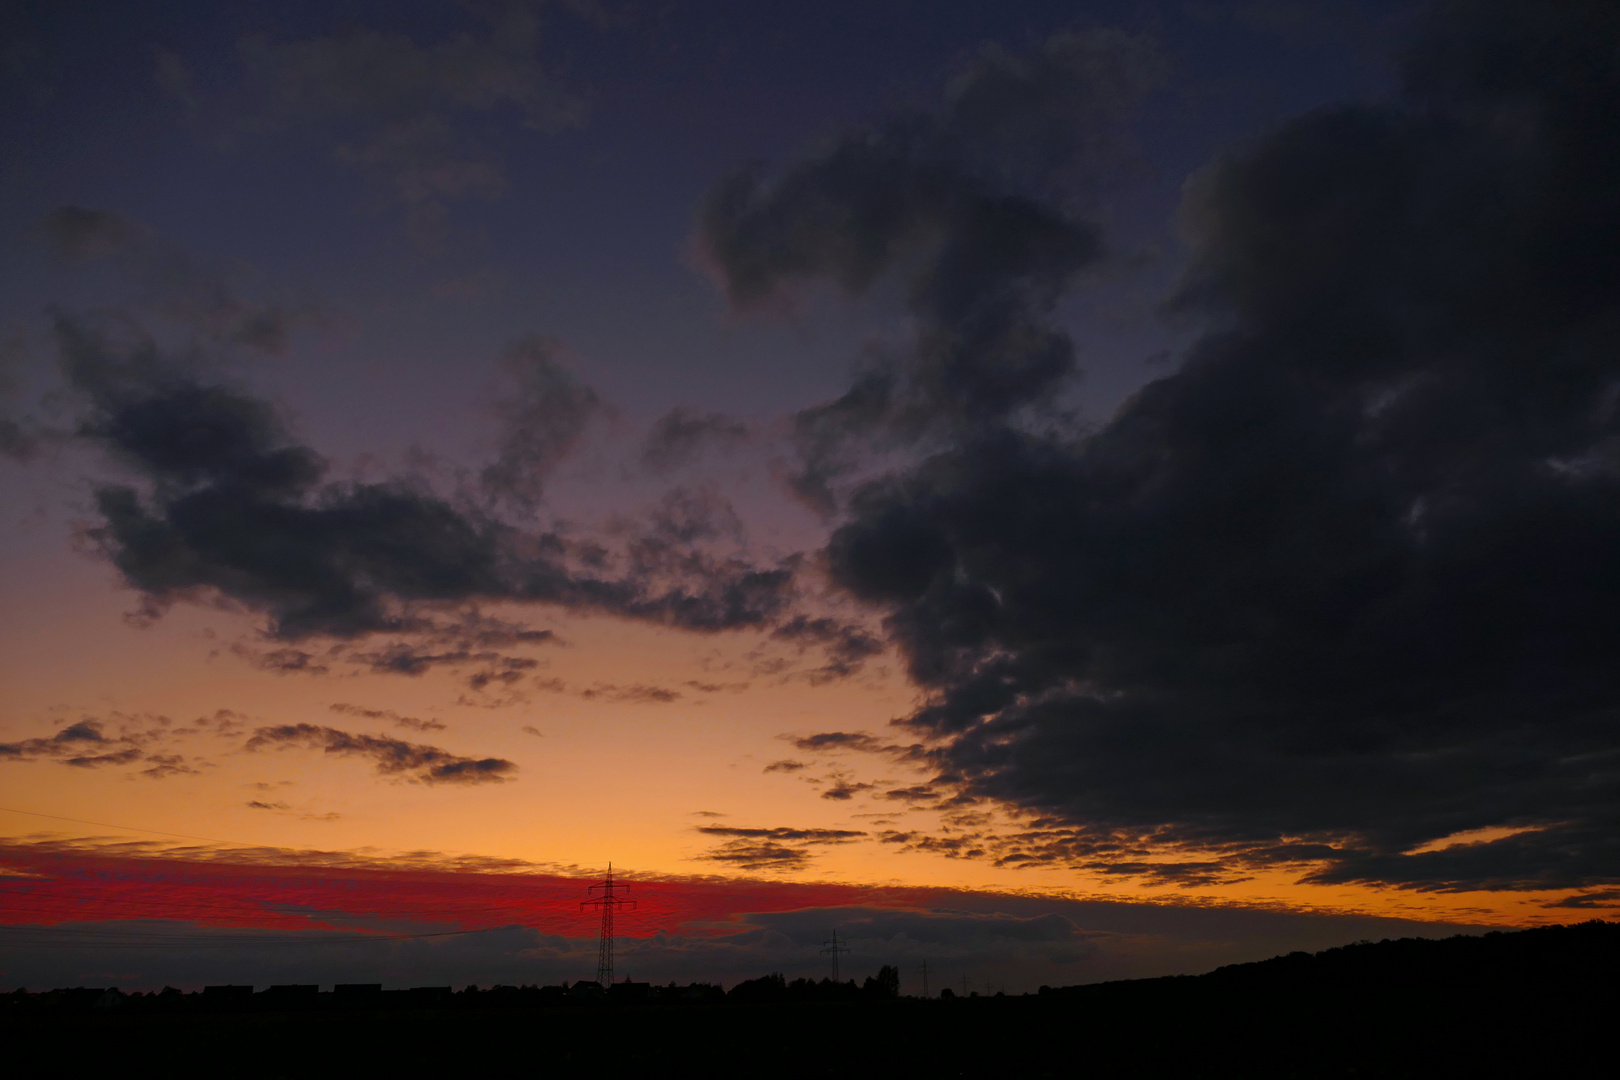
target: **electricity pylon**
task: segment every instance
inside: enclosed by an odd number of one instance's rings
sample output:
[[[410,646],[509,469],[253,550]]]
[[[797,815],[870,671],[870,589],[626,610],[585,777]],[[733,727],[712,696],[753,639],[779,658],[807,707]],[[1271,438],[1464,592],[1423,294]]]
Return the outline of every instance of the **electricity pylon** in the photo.
[[[835,983],[840,982],[840,966],[839,957],[841,953],[849,953],[849,949],[840,943],[835,929],[829,942],[824,942],[824,946],[820,951],[821,955],[831,955],[832,967],[832,978]]]
[[[597,981],[605,989],[612,987],[614,962],[614,932],[615,910],[626,907],[635,909],[636,901],[623,897],[621,893],[628,892],[629,885],[614,882],[611,862],[605,880],[588,886],[588,899],[581,901],[581,911],[588,907],[598,907],[601,912]]]

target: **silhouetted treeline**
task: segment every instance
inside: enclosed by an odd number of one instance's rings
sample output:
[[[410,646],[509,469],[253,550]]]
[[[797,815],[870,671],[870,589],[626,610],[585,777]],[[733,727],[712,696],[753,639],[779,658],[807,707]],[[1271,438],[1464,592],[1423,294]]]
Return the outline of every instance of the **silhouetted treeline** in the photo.
[[[25,988],[0,996],[0,1014],[48,1011],[153,1013],[164,1012],[214,1013],[248,1011],[282,1012],[423,1009],[497,1009],[564,1007],[601,1004],[668,1005],[716,1004],[728,1000],[722,986],[704,983],[658,985],[628,981],[617,983],[606,989],[592,980],[567,985],[469,986],[458,991],[448,986],[384,990],[380,984],[341,984],[324,993],[317,985],[277,985],[255,992],[253,985],[212,985],[199,992],[186,993],[169,986],[155,993],[125,993],[115,988],[71,988],[31,994]]]
[[[738,983],[727,993],[720,985],[704,983],[662,985],[631,981],[617,982],[605,989],[596,981],[580,981],[570,985],[467,987],[459,991],[447,986],[384,990],[380,984],[340,984],[324,994],[316,984],[274,985],[257,992],[249,985],[216,985],[188,994],[170,986],[154,993],[126,993],[116,988],[70,988],[30,994],[25,988],[0,996],[0,1014],[48,1011],[89,1012],[116,1010],[134,1012],[189,1011],[193,1012],[418,1009],[542,1008],[602,1004],[629,1005],[693,1005],[739,1003],[871,1002],[899,998],[899,969],[886,965],[862,983],[800,978],[788,983],[780,973]]]
[[[739,983],[726,994],[728,1000],[743,1003],[788,1003],[878,1001],[898,998],[900,978],[898,968],[884,965],[875,976],[868,976],[860,987],[853,980],[838,983],[826,977],[818,982],[800,977],[789,984],[780,972]]]
[[[232,988],[133,995],[92,988],[0,995],[0,1037],[7,1049],[8,1075],[235,1076],[252,1078],[567,1073],[603,1067],[713,1076],[958,1076],[1405,1077],[1586,1075],[1591,1059],[1611,1055],[1612,987],[1620,950],[1620,924],[1592,923],[1438,941],[1384,941],[1227,967],[1207,974],[1050,989],[1034,994],[925,1000],[892,996],[902,973],[890,967],[861,984],[766,976],[731,987],[576,983],[568,987],[422,988],[384,992],[379,986]],[[789,1052],[820,1032],[814,1052]]]

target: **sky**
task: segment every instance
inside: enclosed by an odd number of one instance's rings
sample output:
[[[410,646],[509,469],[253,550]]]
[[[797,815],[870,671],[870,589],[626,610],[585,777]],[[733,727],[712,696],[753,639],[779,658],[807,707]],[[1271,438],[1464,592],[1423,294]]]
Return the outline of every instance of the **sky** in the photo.
[[[1610,4],[1308,0],[763,5],[714,2],[8,4],[0,24],[0,776],[0,986],[240,982],[545,983],[594,977],[596,923],[578,903],[612,863],[638,904],[620,918],[619,976],[677,982],[823,974],[830,933],[850,942],[845,967],[992,991],[1191,971],[1354,940],[1575,921],[1620,907],[1620,412],[1619,15]]]

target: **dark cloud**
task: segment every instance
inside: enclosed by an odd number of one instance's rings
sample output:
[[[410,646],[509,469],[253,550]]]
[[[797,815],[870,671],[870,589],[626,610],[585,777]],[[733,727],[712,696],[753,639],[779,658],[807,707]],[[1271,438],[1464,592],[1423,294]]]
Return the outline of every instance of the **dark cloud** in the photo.
[[[709,826],[701,826],[696,831],[709,835],[809,843],[842,843],[866,835],[857,831],[831,829],[778,827],[774,828],[752,828]]]
[[[885,830],[876,837],[882,843],[893,845],[904,851],[924,852],[952,858],[984,859],[989,853],[982,836],[945,833],[935,834],[914,830]]]
[[[805,677],[814,684],[849,677],[860,672],[868,660],[882,653],[884,646],[882,641],[865,627],[825,616],[815,617],[800,613],[782,623],[771,633],[773,638],[794,643],[801,648],[816,646],[822,649],[826,658],[825,664],[808,672]]]
[[[697,680],[688,680],[682,684],[701,693],[718,693],[723,692],[738,693],[748,689],[750,684],[746,681],[738,682],[709,682]]]
[[[774,772],[793,773],[807,768],[806,763],[792,759],[781,759],[767,764],[762,771],[767,773]]]
[[[1048,318],[1059,295],[1103,253],[1097,226],[1044,196],[1085,170],[1097,144],[1155,79],[1161,63],[1146,42],[1116,34],[1058,37],[1026,59],[988,50],[962,78],[937,114],[901,118],[877,129],[850,132],[772,180],[754,167],[718,185],[702,209],[697,244],[733,305],[744,309],[772,303],[797,284],[827,280],[851,295],[865,292],[890,271],[902,273],[916,332],[908,346],[869,356],[865,373],[844,397],[796,416],[794,434],[804,463],[792,486],[810,504],[829,513],[837,504],[835,484],[855,469],[855,452],[885,439],[915,440],[927,433],[998,422],[1016,411],[1045,401],[1076,370],[1073,344]]]
[[[1036,944],[1064,942],[1087,944],[1108,940],[1111,935],[1082,931],[1069,917],[1055,912],[1029,916],[949,910],[911,911],[854,906],[836,911],[840,937],[869,951],[881,941],[888,949],[931,950],[936,959],[974,951],[993,942]],[[749,921],[783,934],[797,943],[819,947],[826,936],[826,919],[830,913],[824,910],[750,914]]]
[[[681,699],[681,692],[665,687],[643,684],[630,684],[624,685],[600,683],[579,691],[579,696],[587,700],[601,699],[619,702],[648,703],[670,703]]]
[[[446,725],[437,719],[424,719],[407,715],[403,715],[391,710],[369,709],[347,703],[334,703],[329,707],[333,712],[366,719],[382,720],[399,727],[421,732],[446,730]]]
[[[199,772],[196,761],[179,754],[155,752],[156,747],[170,738],[200,733],[229,734],[234,730],[235,714],[223,709],[213,717],[203,717],[189,725],[175,727],[168,717],[114,713],[110,719],[85,718],[64,727],[51,736],[0,744],[0,763],[48,760],[82,769],[142,764],[139,774],[153,780]],[[105,729],[111,724],[117,728],[111,735]]]
[[[666,492],[648,515],[646,524],[635,531],[632,550],[636,559],[651,567],[667,565],[684,556],[688,546],[696,542],[723,538],[739,542],[743,537],[743,526],[730,500],[714,489],[676,487]]]
[[[389,737],[352,733],[329,727],[302,723],[257,728],[244,747],[249,751],[292,748],[318,750],[330,755],[367,757],[372,760],[378,773],[387,776],[399,776],[424,784],[471,784],[504,782],[518,768],[513,762],[497,758],[477,759],[459,756],[434,746],[411,743]]]
[[[483,484],[492,496],[532,515],[541,502],[544,481],[580,442],[590,421],[607,410],[596,392],[584,384],[557,362],[558,342],[536,337],[512,344],[501,358],[501,366],[512,387],[496,406],[502,424],[497,459],[482,471]]]
[[[761,871],[796,872],[808,869],[811,859],[809,851],[801,847],[781,844],[775,841],[737,839],[723,842],[701,858],[724,863],[744,871]]]
[[[474,690],[481,690],[492,684],[513,685],[540,664],[532,657],[511,656],[492,651],[473,652],[463,649],[441,652],[415,643],[393,642],[374,649],[349,649],[338,652],[344,661],[361,665],[370,673],[419,676],[439,667],[458,669],[473,665],[481,665],[466,676],[465,682]]]
[[[941,796],[941,791],[931,784],[920,784],[897,788],[892,788],[881,792],[879,797],[889,800],[917,804],[937,803]]]
[[[144,480],[144,490],[121,484],[97,484],[92,494],[100,520],[84,534],[142,595],[142,615],[153,619],[177,601],[221,600],[264,616],[269,636],[287,643],[313,637],[350,639],[382,633],[422,635],[428,646],[368,653],[358,661],[413,674],[423,663],[458,662],[474,641],[548,642],[552,635],[466,612],[480,601],[530,601],[701,631],[768,627],[785,615],[794,597],[795,561],[757,567],[740,554],[715,554],[704,543],[719,510],[706,500],[681,497],[614,550],[555,532],[527,533],[409,478],[377,483],[332,481],[319,454],[294,442],[271,406],[241,391],[202,380],[170,359],[148,338],[61,314],[56,323],[59,354],[70,382],[88,404],[79,430]],[[286,671],[320,667],[295,654],[285,654],[271,664]],[[448,608],[463,612],[447,621],[440,617]]]
[[[196,774],[201,771],[191,765],[183,755],[172,754],[149,754],[144,758],[148,766],[140,770],[141,775],[154,779],[162,779],[173,775]]]
[[[176,727],[167,716],[112,714],[119,721],[121,737],[128,737],[144,743],[163,738],[192,736],[198,734],[207,734],[220,737],[231,737],[241,733],[249,718],[235,710],[220,708],[209,714],[197,717]]]
[[[473,661],[478,657],[467,651],[435,652],[423,647],[396,641],[376,650],[351,652],[349,658],[366,666],[372,673],[418,676],[440,666],[458,667]],[[492,657],[496,654],[483,654]]]
[[[677,407],[660,417],[643,441],[640,457],[642,468],[656,475],[668,475],[711,449],[727,452],[750,439],[750,429],[745,423],[720,413],[702,413],[683,407]]]
[[[300,819],[310,821],[329,822],[341,819],[342,815],[335,812],[317,813],[301,811],[287,803],[279,801],[250,800],[244,804],[247,808],[267,811],[296,817]]]
[[[873,753],[891,750],[893,745],[864,732],[824,732],[802,737],[787,737],[796,748],[808,752],[840,751],[845,750]]]
[[[522,645],[557,644],[561,641],[552,630],[534,628],[520,623],[484,614],[476,610],[458,612],[454,619],[434,621],[416,632],[436,640],[450,642],[469,649],[492,649]]]
[[[465,680],[467,686],[474,691],[482,691],[491,686],[511,688],[523,679],[528,672],[539,666],[539,662],[532,658],[518,657],[492,657],[488,665],[468,675]]]
[[[1569,896],[1547,903],[1545,907],[1555,909],[1598,910],[1613,910],[1620,907],[1620,889],[1597,890]]]
[[[875,785],[868,782],[857,782],[842,776],[833,776],[831,784],[820,794],[823,799],[838,801],[848,801],[860,792],[872,789]]]
[[[102,731],[102,723],[92,720],[82,720],[62,728],[55,735],[0,744],[0,760],[26,761],[44,758],[79,767],[90,768],[107,765],[124,765],[140,759],[142,755],[138,748],[120,739],[109,739]]]
[[[1440,3],[1406,61],[1404,94],[1391,104],[1323,107],[1207,166],[1189,182],[1182,218],[1192,257],[1172,307],[1211,326],[1174,372],[1143,388],[1095,433],[983,423],[920,463],[864,484],[826,551],[836,581],[886,612],[885,630],[929,700],[905,724],[932,742],[945,787],[1014,808],[1032,821],[1027,857],[1172,880],[1223,880],[1262,868],[1296,868],[1310,880],[1451,890],[1564,888],[1620,882],[1620,806],[1614,795],[1620,640],[1620,351],[1620,218],[1612,183],[1620,168],[1620,10],[1609,4]],[[746,301],[793,274],[828,273],[858,288],[884,263],[901,221],[859,234],[882,243],[846,248],[822,188],[842,149],[762,201],[740,180],[730,289]],[[1494,827],[1523,828],[1514,835],[1434,847],[1435,840]],[[1053,289],[1069,279],[1036,258],[1031,279]],[[966,846],[1006,860],[1014,849],[984,840]],[[1046,394],[1050,379],[1019,384]]]
[[[540,664],[536,659],[500,653],[496,648],[517,645],[556,644],[559,640],[551,630],[538,630],[469,610],[447,619],[418,614],[397,621],[394,629],[409,635],[409,640],[367,641],[363,646],[344,642],[335,643],[318,653],[290,646],[266,649],[244,641],[231,645],[231,652],[258,668],[280,674],[326,675],[337,665],[374,674],[419,676],[437,667],[460,669],[477,664],[479,669],[466,677],[476,690],[492,682],[512,683]]]
[[[751,828],[724,826],[696,826],[695,831],[703,835],[722,838],[721,842],[700,858],[722,862],[743,870],[802,871],[809,867],[816,847],[849,843],[867,836],[864,831],[809,828]]]
[[[598,682],[589,686],[574,688],[562,679],[556,677],[536,681],[535,686],[539,689],[554,693],[569,694],[587,700],[598,700],[629,703],[642,703],[663,704],[670,703],[683,699],[681,692],[671,688],[648,684],[619,684]]]
[[[300,674],[323,675],[330,671],[330,667],[319,660],[315,654],[307,650],[287,647],[264,650],[256,649],[243,643],[233,645],[231,651],[257,668],[279,674]]]

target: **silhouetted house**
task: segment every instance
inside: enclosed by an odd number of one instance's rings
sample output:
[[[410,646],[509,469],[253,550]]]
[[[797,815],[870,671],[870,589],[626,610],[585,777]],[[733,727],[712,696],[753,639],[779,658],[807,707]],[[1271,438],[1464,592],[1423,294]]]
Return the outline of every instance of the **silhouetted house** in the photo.
[[[50,991],[41,996],[42,1004],[49,1008],[76,1011],[83,1011],[100,1007],[108,991],[101,988],[75,987],[77,988],[63,988]]]
[[[367,984],[335,984],[334,989],[335,998],[346,1001],[357,1000],[369,1000],[380,999],[383,984],[369,983]]]
[[[605,995],[604,989],[600,983],[594,980],[581,980],[576,982],[569,987],[569,994],[572,998],[584,1000],[601,1000]]]
[[[271,986],[255,996],[255,1003],[263,1007],[301,1010],[315,1008],[319,1000],[319,986],[315,984],[282,984]]]
[[[204,1004],[213,1007],[242,1007],[252,1004],[253,994],[253,985],[213,985],[204,987],[203,996]]]
[[[523,986],[495,985],[484,995],[486,1004],[501,1007],[520,1007],[536,1005],[542,1003],[543,995],[539,987],[529,985]]]
[[[643,982],[633,982],[627,979],[622,982],[613,983],[610,987],[608,993],[609,999],[618,1003],[644,1003],[650,1000],[651,994],[651,984]]]

